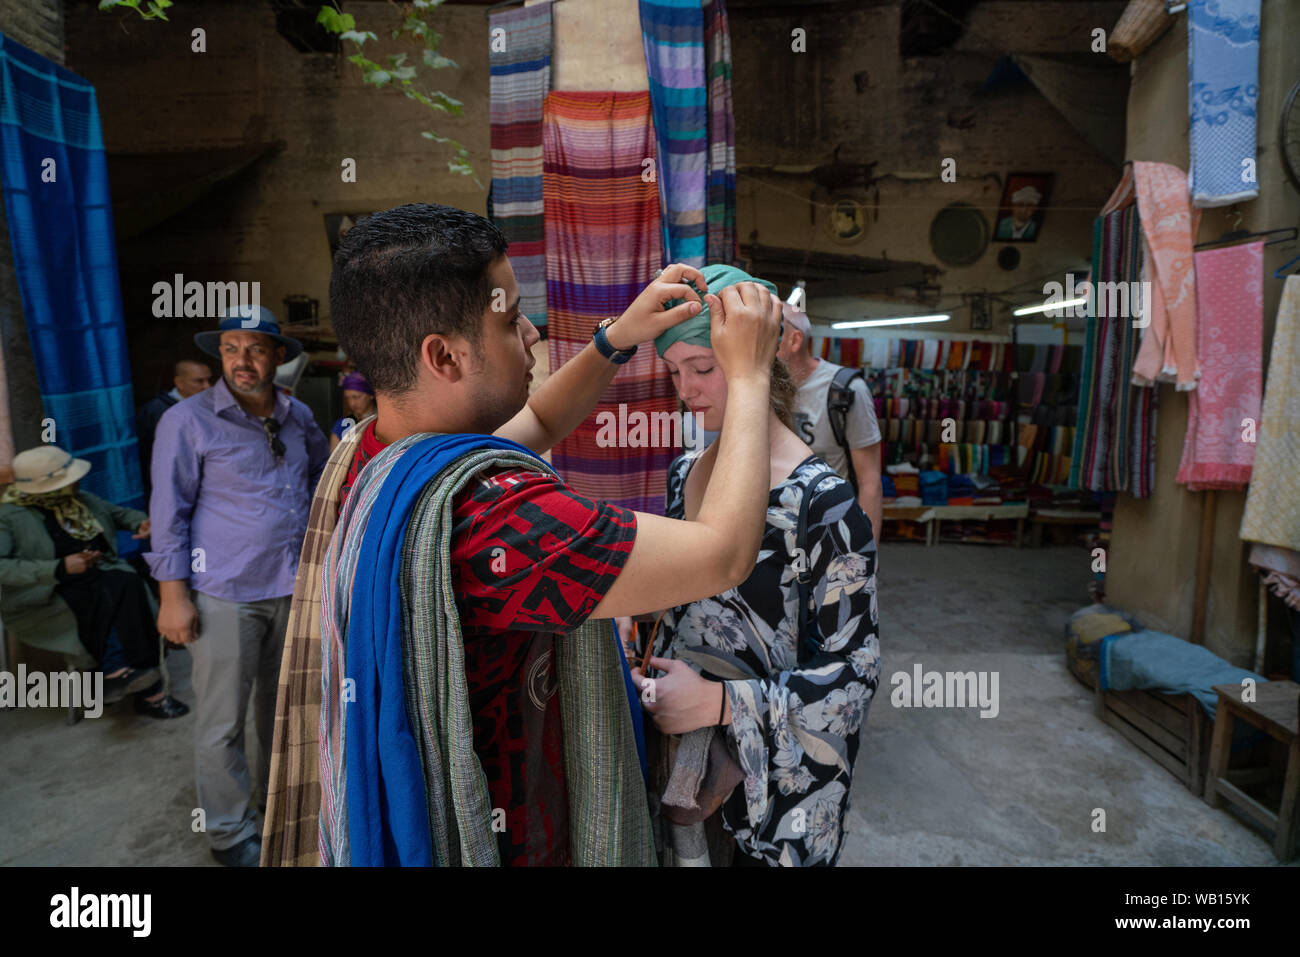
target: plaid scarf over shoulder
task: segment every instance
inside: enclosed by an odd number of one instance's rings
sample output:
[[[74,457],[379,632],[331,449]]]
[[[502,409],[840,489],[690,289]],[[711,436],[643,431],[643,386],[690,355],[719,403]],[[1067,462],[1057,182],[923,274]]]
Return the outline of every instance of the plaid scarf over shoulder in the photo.
[[[261,862],[261,866],[317,866],[321,863],[318,842],[320,799],[320,779],[318,734],[321,697],[321,605],[322,565],[337,522],[341,490],[364,431],[374,416],[351,428],[330,455],[314,495],[300,557],[287,627],[279,681]]]

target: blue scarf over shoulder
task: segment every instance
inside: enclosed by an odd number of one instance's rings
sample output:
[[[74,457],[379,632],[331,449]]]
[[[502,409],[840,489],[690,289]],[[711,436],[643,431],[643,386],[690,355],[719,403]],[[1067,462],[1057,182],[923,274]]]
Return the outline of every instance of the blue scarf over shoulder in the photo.
[[[429,482],[461,456],[483,450],[507,450],[532,456],[548,473],[551,468],[532,451],[512,441],[484,434],[435,435],[413,444],[393,466],[377,494],[362,537],[351,594],[346,639],[346,676],[354,682],[355,700],[348,703],[345,722],[347,827],[353,866],[426,865],[433,864],[425,780],[420,748],[409,724],[404,690],[402,556],[412,509]],[[646,769],[639,697],[624,659],[623,674],[643,777]]]

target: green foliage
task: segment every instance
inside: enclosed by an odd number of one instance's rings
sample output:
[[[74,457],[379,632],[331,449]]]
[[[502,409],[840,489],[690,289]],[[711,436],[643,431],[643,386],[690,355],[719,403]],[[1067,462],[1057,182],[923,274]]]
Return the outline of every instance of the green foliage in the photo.
[[[133,10],[146,20],[157,19],[168,20],[165,10],[173,6],[172,0],[147,0],[142,8],[141,0],[99,0],[98,10],[103,11],[108,11],[120,8],[127,8]]]
[[[356,29],[355,17],[330,6],[321,6],[316,22],[344,42],[351,44],[356,50],[347,60],[361,70],[363,82],[378,89],[388,87],[397,89],[406,97],[432,110],[454,116],[462,116],[464,111],[462,102],[441,91],[424,88],[421,82],[421,70],[458,69],[458,63],[438,52],[442,37],[428,18],[444,0],[413,0],[409,9],[404,7],[402,22],[392,33],[393,40],[406,38],[420,42],[423,48],[419,62],[408,63],[408,53],[388,54],[382,64],[361,52],[367,43],[379,40],[374,32]],[[454,139],[424,130],[422,137],[455,150],[456,157],[448,162],[448,171],[474,177],[477,185],[481,188],[464,145]]]
[[[318,12],[316,22],[343,42],[350,43],[357,51],[347,59],[361,70],[363,82],[377,88],[394,87],[408,98],[434,111],[461,117],[465,110],[462,102],[439,90],[423,90],[418,84],[421,70],[460,69],[457,63],[439,52],[442,35],[435,30],[429,17],[445,0],[411,0],[409,9],[403,7],[401,24],[391,33],[394,40],[405,38],[418,41],[423,45],[419,64],[407,63],[408,55],[404,53],[386,55],[386,66],[361,53],[366,43],[379,40],[375,32],[357,29],[354,15],[324,4]],[[173,6],[172,0],[99,0],[99,9],[104,12],[124,7],[133,10],[146,20],[157,19],[168,20],[165,10]],[[438,144],[450,147],[457,155],[447,163],[449,171],[473,177],[481,189],[483,184],[476,177],[466,149],[459,141],[424,130],[422,136]]]

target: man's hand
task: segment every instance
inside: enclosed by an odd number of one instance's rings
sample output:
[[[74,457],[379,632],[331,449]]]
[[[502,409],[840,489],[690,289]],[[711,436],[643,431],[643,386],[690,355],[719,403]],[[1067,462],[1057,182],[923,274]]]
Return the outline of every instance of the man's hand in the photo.
[[[649,666],[664,672],[659,678],[647,679],[640,668],[630,669],[634,682],[641,692],[644,709],[653,715],[657,729],[666,734],[681,734],[717,724],[721,703],[719,694],[726,694],[720,683],[704,679],[685,663],[678,660],[651,657],[648,661]]]
[[[707,288],[703,275],[693,267],[675,262],[665,268],[658,277],[647,286],[621,316],[606,331],[607,338],[613,348],[623,351],[652,340],[674,325],[700,312],[702,307],[699,298],[684,280],[690,279],[703,289]],[[664,303],[672,299],[687,300],[669,310],[664,310]],[[714,297],[705,296],[706,305]]]
[[[717,300],[721,308],[710,303],[711,343],[727,382],[755,375],[768,378],[780,339],[781,305],[779,298],[756,283],[743,282],[723,289]]]
[[[77,575],[82,574],[95,566],[102,558],[102,553],[95,550],[85,550],[80,552],[70,554],[64,557],[64,565],[68,574]]]
[[[198,629],[198,613],[192,601],[187,597],[163,598],[157,621],[157,629],[167,641],[177,645],[186,645],[196,640]]]
[[[132,538],[138,540],[148,538],[150,534],[150,521],[147,517],[137,528],[136,532],[132,536]]]

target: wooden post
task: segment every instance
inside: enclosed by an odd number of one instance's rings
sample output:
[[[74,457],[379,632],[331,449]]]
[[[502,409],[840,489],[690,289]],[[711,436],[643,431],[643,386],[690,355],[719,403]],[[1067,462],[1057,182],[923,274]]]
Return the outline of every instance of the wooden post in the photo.
[[[1197,553],[1193,618],[1190,642],[1201,646],[1204,642],[1206,624],[1208,597],[1213,555],[1214,533],[1217,499],[1215,491],[1209,490],[1203,493],[1203,504]]]

